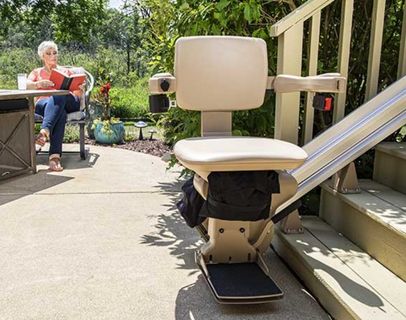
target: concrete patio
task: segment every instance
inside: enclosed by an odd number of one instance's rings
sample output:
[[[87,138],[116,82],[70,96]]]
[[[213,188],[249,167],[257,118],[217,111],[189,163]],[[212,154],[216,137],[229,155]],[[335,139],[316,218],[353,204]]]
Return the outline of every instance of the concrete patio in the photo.
[[[64,155],[63,162],[65,169],[62,173],[49,173],[46,169],[46,155],[38,155],[38,173],[0,182],[0,319],[243,319],[329,319],[328,315],[308,293],[271,249],[268,255],[272,275],[285,293],[285,299],[268,304],[249,306],[230,306],[218,305],[214,300],[194,262],[194,250],[201,244],[197,233],[186,226],[174,206],[179,197],[181,181],[177,180],[179,172],[166,170],[166,164],[159,158],[139,153],[113,148],[92,146],[87,161],[80,161],[79,156],[75,154]]]

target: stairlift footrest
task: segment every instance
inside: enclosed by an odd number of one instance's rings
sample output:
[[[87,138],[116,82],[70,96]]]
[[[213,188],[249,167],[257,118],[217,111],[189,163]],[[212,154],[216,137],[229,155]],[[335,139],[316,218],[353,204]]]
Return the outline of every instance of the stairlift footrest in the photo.
[[[283,293],[273,280],[267,275],[263,271],[255,261],[250,263],[237,263],[205,264],[204,268],[201,267],[212,292],[219,303],[226,304],[243,303],[247,304],[256,303],[264,303],[283,298]]]

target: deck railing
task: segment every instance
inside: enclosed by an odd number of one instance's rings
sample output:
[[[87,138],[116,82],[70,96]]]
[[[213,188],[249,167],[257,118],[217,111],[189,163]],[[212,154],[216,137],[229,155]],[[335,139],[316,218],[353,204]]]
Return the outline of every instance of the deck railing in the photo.
[[[307,75],[316,75],[317,71],[321,15],[321,11],[336,0],[309,0],[288,15],[273,25],[270,30],[271,36],[278,37],[278,57],[277,74],[283,74],[302,75],[302,71],[304,28],[304,22],[310,19],[308,64]],[[308,93],[306,97],[303,133],[303,141],[298,142],[299,127],[300,93],[276,93],[275,127],[275,138],[298,144],[305,144],[313,138],[314,111],[312,107],[313,93]],[[384,24],[386,0],[373,0],[373,6],[371,30],[365,100],[369,100],[377,94],[378,87],[379,69],[381,58],[382,40]],[[329,72],[338,72],[345,77],[348,77],[349,62],[351,42],[354,0],[341,0],[342,4],[341,15],[337,70],[329,70]],[[401,39],[398,62],[398,79],[406,74],[406,9],[404,9],[402,26]],[[333,124],[339,121],[345,116],[346,92],[337,94],[333,114]]]

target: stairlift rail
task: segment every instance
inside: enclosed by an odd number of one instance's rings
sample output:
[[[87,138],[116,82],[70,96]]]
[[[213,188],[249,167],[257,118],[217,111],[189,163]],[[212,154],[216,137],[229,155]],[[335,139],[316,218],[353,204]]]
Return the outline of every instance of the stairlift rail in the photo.
[[[357,109],[341,121],[303,147],[308,154],[308,158],[302,166],[289,172],[298,181],[298,190],[295,196],[290,199],[278,208],[277,213],[296,201],[305,194],[347,165],[398,129],[406,124],[406,77],[403,77],[378,95]]]

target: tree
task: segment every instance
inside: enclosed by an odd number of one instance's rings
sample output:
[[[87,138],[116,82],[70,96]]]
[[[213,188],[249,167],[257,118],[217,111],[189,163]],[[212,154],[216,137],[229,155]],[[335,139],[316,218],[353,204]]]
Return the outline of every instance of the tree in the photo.
[[[87,43],[91,36],[103,22],[106,11],[107,0],[71,0],[67,1],[53,0],[0,0],[0,32],[3,42],[10,36],[10,29],[14,28],[18,25],[25,25],[24,33],[30,38],[43,34],[44,28],[47,28],[49,34],[51,34],[53,39],[61,43],[74,42],[83,43]],[[45,39],[39,39],[36,41],[41,41]]]
[[[140,48],[142,39],[142,31],[139,22],[140,17],[137,10],[129,10],[119,11],[115,9],[111,9],[107,12],[105,22],[100,27],[98,31],[99,40],[106,46],[112,46],[120,49],[124,49],[126,53],[127,74],[135,69],[139,64],[133,62]]]

